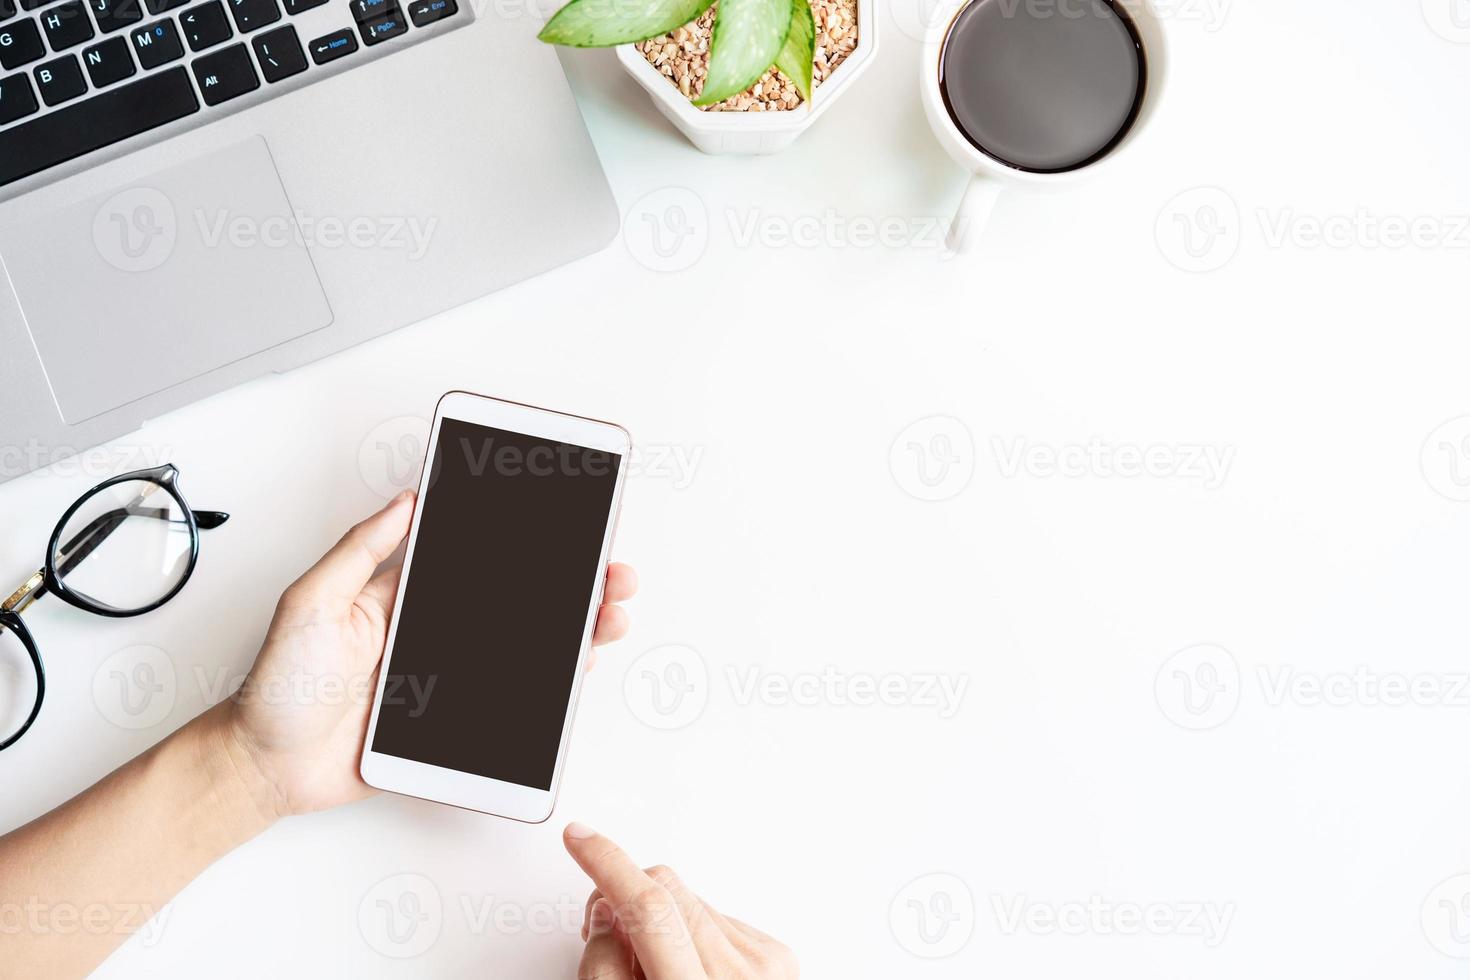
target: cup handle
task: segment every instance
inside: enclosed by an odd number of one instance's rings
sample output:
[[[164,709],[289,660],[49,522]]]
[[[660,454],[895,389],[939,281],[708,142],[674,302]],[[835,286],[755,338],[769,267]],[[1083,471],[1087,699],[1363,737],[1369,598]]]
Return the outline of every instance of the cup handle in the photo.
[[[947,253],[952,256],[974,253],[983,234],[1003,190],[1002,182],[979,175],[971,175],[950,226],[945,242]]]

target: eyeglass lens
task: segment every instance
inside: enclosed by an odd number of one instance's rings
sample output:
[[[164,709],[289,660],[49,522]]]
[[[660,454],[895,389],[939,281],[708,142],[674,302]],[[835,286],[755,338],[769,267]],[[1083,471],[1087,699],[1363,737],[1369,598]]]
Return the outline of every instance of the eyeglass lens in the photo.
[[[52,561],[59,577],[68,590],[95,602],[122,611],[134,611],[152,606],[176,588],[189,570],[192,536],[186,514],[171,494],[160,484],[143,480],[131,480],[101,488],[84,500],[62,529]]]

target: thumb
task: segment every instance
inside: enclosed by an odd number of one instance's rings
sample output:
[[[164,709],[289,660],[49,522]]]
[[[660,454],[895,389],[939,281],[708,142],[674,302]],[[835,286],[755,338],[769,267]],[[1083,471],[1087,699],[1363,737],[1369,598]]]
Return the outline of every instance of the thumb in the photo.
[[[614,930],[615,918],[612,906],[606,899],[599,899],[590,911],[589,936],[578,970],[578,980],[634,980],[633,958],[628,948]]]
[[[390,556],[407,535],[412,520],[414,496],[411,491],[404,491],[381,510],[352,528],[323,558],[297,581],[295,588],[309,598],[324,601],[336,599],[354,601],[367,584],[378,566]]]

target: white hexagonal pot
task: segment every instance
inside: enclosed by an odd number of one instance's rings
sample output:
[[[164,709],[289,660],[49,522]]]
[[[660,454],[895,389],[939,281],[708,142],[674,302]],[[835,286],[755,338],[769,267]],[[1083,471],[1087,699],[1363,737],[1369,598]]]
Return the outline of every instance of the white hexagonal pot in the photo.
[[[785,148],[813,123],[853,82],[869,65],[877,54],[878,32],[873,0],[857,0],[858,42],[854,50],[827,80],[815,89],[811,103],[793,110],[766,112],[705,112],[694,106],[669,79],[660,74],[632,44],[618,46],[617,55],[624,68],[641,84],[664,115],[700,150],[713,154],[750,154],[773,153]]]

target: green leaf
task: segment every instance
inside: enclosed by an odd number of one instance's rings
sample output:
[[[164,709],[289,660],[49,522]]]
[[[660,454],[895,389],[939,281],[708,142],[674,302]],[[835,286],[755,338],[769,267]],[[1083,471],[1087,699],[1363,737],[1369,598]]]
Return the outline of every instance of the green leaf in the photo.
[[[775,66],[793,82],[805,102],[810,104],[812,97],[813,70],[815,41],[815,27],[814,18],[808,0],[792,0],[793,12],[789,33],[782,48],[775,61]]]
[[[662,35],[699,17],[714,0],[572,0],[550,19],[538,36],[543,42],[574,47],[606,47],[645,40]]]
[[[793,19],[792,0],[720,0],[711,38],[709,67],[701,94],[694,104],[703,106],[719,102],[750,87],[774,62],[787,38]]]

